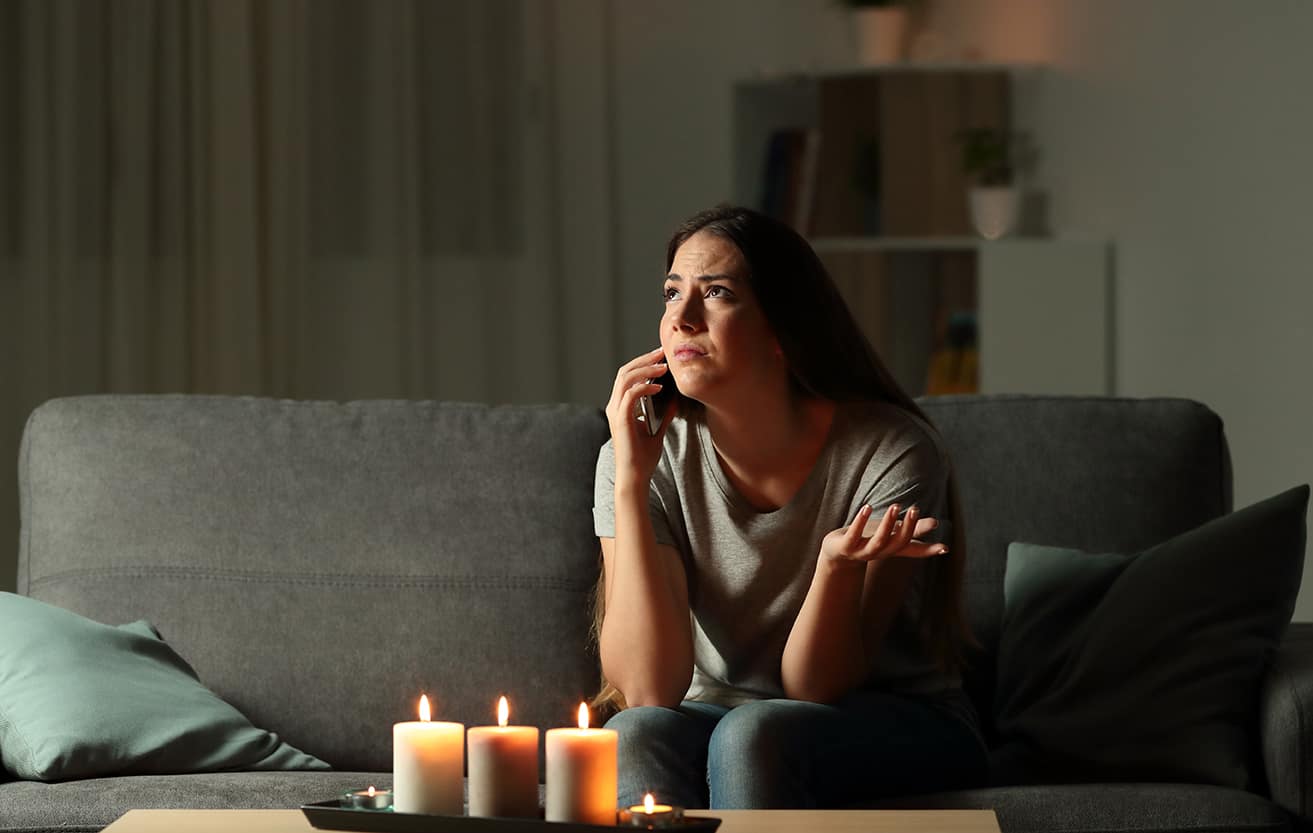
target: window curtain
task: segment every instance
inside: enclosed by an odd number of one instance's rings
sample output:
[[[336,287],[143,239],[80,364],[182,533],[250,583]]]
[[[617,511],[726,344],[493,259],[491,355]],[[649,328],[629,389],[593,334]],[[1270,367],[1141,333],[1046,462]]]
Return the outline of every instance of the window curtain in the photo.
[[[186,392],[340,399],[394,397],[521,402],[564,400],[563,372],[552,357],[561,341],[556,253],[548,225],[554,198],[549,164],[550,108],[538,79],[550,75],[547,50],[538,42],[541,8],[529,0],[112,0],[0,0],[0,459],[12,473],[23,422],[34,406],[52,396],[110,392]],[[13,585],[8,553],[18,536],[13,474],[0,479],[0,588]]]

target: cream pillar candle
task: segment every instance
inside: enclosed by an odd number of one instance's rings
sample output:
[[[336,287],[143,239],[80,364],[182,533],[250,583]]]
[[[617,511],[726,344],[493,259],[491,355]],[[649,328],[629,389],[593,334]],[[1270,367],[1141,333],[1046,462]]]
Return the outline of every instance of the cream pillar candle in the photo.
[[[394,723],[393,738],[393,808],[395,812],[451,815],[463,814],[464,726],[459,723],[431,721],[427,695],[420,699],[420,721]]]
[[[498,703],[498,726],[472,727],[467,734],[469,765],[469,816],[537,818],[538,813],[538,764],[539,730],[530,726],[508,726],[509,708],[507,700],[503,695]]]
[[[548,730],[546,734],[546,820],[614,825],[616,821],[617,799],[617,733],[613,730],[588,728],[588,709],[582,702],[579,709],[579,729],[561,728]]]

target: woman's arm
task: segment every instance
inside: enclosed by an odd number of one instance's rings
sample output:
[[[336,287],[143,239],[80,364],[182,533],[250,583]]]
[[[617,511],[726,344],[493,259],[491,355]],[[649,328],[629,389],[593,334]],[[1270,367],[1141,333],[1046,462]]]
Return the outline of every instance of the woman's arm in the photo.
[[[679,704],[691,683],[693,660],[692,637],[686,573],[677,549],[656,543],[648,514],[646,490],[616,486],[616,538],[600,538],[603,557],[605,611],[599,638],[599,652],[604,675],[625,697],[628,706],[655,705],[673,708]]]
[[[600,537],[603,554],[604,608],[599,637],[599,651],[604,677],[623,694],[628,705],[678,706],[692,679],[692,641],[687,580],[680,554],[672,547],[657,544],[647,506],[652,476],[661,456],[665,434],[675,410],[674,398],[667,404],[656,436],[633,420],[638,397],[655,395],[664,387],[656,381],[668,372],[659,348],[635,358],[620,368],[606,409],[614,453],[614,538]]]
[[[890,506],[870,538],[863,535],[870,508],[863,509],[852,525],[831,532],[824,540],[810,587],[786,643],[781,664],[782,681],[787,698],[817,702],[833,702],[856,687],[866,677],[901,604],[902,599],[922,557],[944,553],[942,546],[917,543],[912,536],[926,534],[936,526],[934,519],[919,519],[916,507],[909,509],[902,524],[896,524],[897,506]]]

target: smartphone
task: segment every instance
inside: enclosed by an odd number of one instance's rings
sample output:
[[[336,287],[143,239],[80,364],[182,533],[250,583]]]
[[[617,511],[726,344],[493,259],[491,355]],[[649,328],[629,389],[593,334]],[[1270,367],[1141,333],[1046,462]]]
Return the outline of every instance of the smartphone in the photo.
[[[636,418],[646,425],[649,436],[655,436],[659,430],[660,415],[664,413],[668,402],[676,391],[673,378],[667,369],[663,383],[663,389],[654,396],[646,395],[639,398],[639,412]],[[647,379],[647,383],[654,383],[658,379]]]

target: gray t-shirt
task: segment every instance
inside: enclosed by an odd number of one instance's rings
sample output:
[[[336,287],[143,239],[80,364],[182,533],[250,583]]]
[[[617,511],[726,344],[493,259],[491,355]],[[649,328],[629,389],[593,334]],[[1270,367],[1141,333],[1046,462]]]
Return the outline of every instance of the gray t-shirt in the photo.
[[[700,409],[672,420],[649,492],[649,513],[657,542],[674,547],[682,557],[688,579],[694,635],[694,673],[686,699],[732,706],[748,701],[784,697],[780,667],[785,644],[811,582],[824,535],[851,522],[863,504],[870,503],[876,520],[890,503],[918,504],[922,516],[933,516],[942,524],[931,540],[947,540],[947,459],[933,432],[915,416],[885,403],[844,403],[837,408],[826,443],[807,479],[788,504],[770,512],[758,512],[739,494],[722,470]],[[863,688],[910,693],[943,695],[947,704],[974,724],[960,692],[960,680],[941,671],[923,646],[917,626],[925,564],[920,565]],[[600,450],[596,473],[594,516],[596,535],[614,538],[614,452],[610,441]]]

